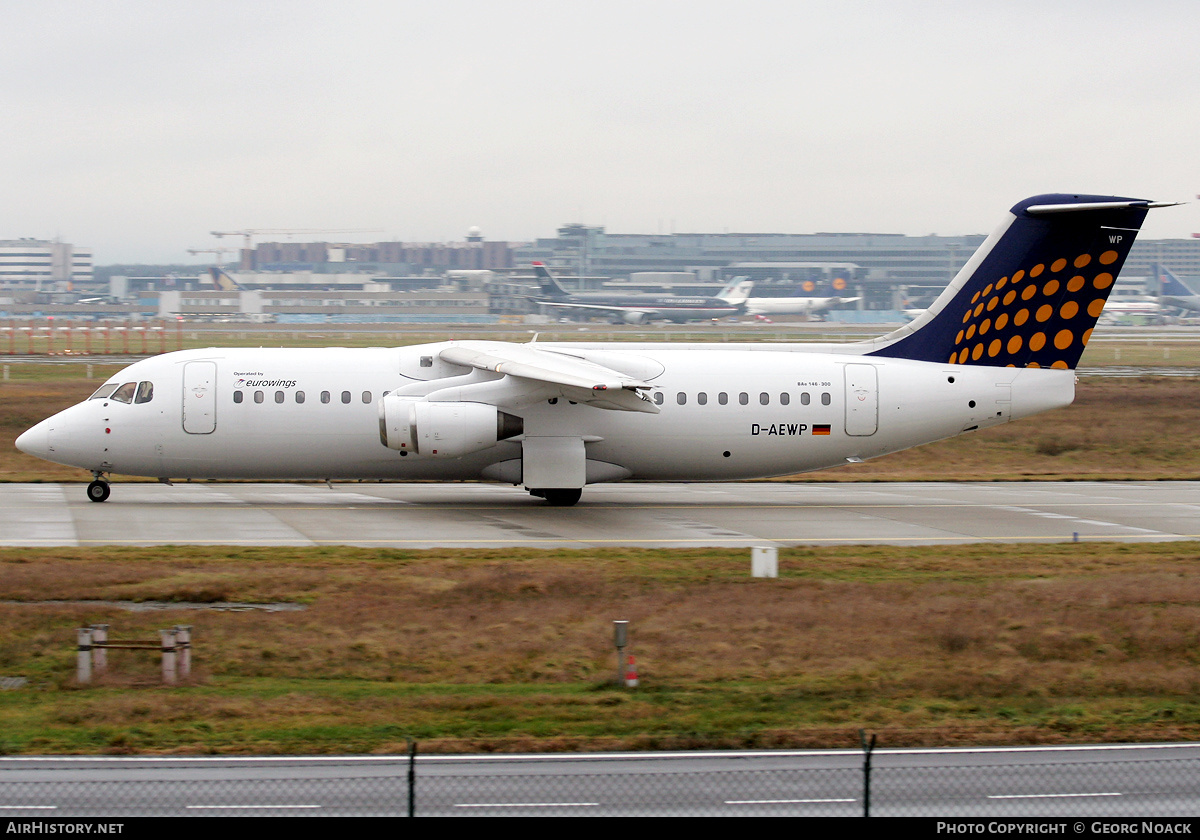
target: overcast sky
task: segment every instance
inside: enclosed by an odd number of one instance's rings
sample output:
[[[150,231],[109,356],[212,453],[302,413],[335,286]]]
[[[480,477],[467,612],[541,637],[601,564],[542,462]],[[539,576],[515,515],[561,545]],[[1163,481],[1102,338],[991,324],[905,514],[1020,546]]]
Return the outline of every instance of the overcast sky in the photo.
[[[1190,237],[1200,220],[1200,2],[1187,1],[815,2],[596,0],[253,2],[0,0],[0,238],[57,238],[93,249],[97,263],[199,261],[187,249],[239,244],[208,232],[246,228],[372,228],[380,232],[299,236],[294,239],[460,241],[472,225],[494,240],[531,240],[575,220],[622,233],[859,231],[954,234],[989,232],[1017,200],[1042,192],[1092,192],[1194,203],[1153,212],[1142,233],[1149,237]]]

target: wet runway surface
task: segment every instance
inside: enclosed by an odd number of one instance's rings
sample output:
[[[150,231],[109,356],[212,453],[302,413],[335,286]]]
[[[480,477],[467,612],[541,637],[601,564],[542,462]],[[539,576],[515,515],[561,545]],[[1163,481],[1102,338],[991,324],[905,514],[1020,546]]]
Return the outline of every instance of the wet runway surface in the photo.
[[[82,484],[0,484],[0,546],[77,546],[119,544],[344,545],[383,547],[567,547],[628,546],[658,547],[850,544],[863,543],[908,545],[981,542],[1144,541],[1200,539],[1200,482],[840,483],[612,484],[587,487],[580,505],[556,509],[516,488],[484,484],[239,484],[195,483],[170,485],[115,482],[108,503],[89,503]]]

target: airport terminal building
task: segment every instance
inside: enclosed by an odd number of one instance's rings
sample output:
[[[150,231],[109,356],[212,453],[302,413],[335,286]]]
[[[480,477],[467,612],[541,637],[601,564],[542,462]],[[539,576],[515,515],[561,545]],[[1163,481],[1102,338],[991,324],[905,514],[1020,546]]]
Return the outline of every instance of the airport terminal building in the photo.
[[[535,260],[546,263],[568,284],[572,278],[583,278],[576,287],[591,289],[607,284],[600,278],[627,278],[638,273],[691,272],[697,280],[695,286],[673,288],[678,293],[712,293],[734,276],[745,275],[756,281],[756,294],[785,294],[799,282],[827,280],[835,273],[847,278],[849,291],[862,298],[859,309],[901,309],[910,301],[929,301],[944,289],[987,237],[983,234],[964,236],[911,236],[879,233],[612,234],[601,227],[573,224],[560,227],[557,237],[541,239],[513,250],[516,265],[526,265]],[[1200,276],[1200,239],[1137,240],[1123,271],[1123,278],[1152,277],[1154,262],[1161,262],[1180,275]],[[821,266],[853,265],[854,269],[830,272]]]
[[[233,318],[301,322],[453,321],[485,322],[539,314],[532,262],[545,262],[567,290],[713,295],[735,276],[755,280],[754,296],[781,297],[795,293],[857,299],[840,320],[884,320],[901,310],[927,306],[946,286],[986,238],[983,234],[960,236],[911,236],[881,233],[718,233],[614,234],[599,226],[565,224],[552,236],[528,243],[488,242],[473,228],[464,241],[448,243],[263,243],[242,252],[242,267],[231,272],[243,289],[232,294],[215,289],[206,272],[95,280],[92,252],[66,243],[24,239],[0,241],[0,314],[10,317],[106,317],[122,308],[145,317]],[[1149,282],[1156,262],[1185,277],[1200,277],[1200,239],[1137,240],[1122,273],[1123,285],[1138,287],[1145,277],[1148,294],[1158,292]]]
[[[93,278],[93,258],[91,250],[55,240],[18,239],[14,240],[0,240],[0,287],[14,290],[57,291],[67,291],[77,284],[88,284]]]

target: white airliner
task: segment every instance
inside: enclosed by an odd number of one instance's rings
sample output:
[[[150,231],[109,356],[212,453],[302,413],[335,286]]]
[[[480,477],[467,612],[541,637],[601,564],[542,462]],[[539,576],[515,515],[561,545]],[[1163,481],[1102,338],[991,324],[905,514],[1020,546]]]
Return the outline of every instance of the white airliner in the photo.
[[[715,297],[642,294],[587,293],[571,294],[564,289],[542,263],[534,262],[535,272],[542,290],[542,297],[532,298],[541,306],[591,313],[603,313],[614,317],[617,323],[642,324],[660,320],[668,320],[680,323],[695,320],[718,319],[744,313],[744,304],[754,284],[744,277],[733,278]]]
[[[808,297],[793,296],[789,297],[749,297],[745,302],[747,315],[817,315],[841,305],[855,303],[860,297],[843,298],[835,296],[827,297]]]
[[[842,297],[837,294],[846,289],[846,279],[837,276],[825,286],[835,294],[824,296],[811,295],[818,288],[816,283],[808,280],[798,285],[793,295],[784,297],[752,296],[745,300],[746,313],[753,316],[774,315],[817,315],[839,306],[858,302],[859,297]],[[759,264],[743,263],[738,266],[754,266]]]
[[[847,344],[510,343],[493,341],[455,341],[400,348],[350,349],[208,349],[173,352],[135,363],[116,374],[87,400],[35,425],[16,440],[21,451],[93,472],[87,496],[98,503],[109,498],[108,473],[163,478],[288,479],[490,480],[520,485],[554,505],[574,505],[588,483],[619,480],[716,481],[798,473],[859,461],[1067,405],[1073,401],[1076,365],[1148,208],[1164,205],[1130,198],[1054,194],[1020,201],[925,314],[882,338]]]

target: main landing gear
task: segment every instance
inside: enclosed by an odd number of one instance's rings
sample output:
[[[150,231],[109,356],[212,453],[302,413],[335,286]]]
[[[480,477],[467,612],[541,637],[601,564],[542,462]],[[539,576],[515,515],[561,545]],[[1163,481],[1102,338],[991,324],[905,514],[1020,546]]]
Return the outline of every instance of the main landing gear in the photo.
[[[104,502],[109,498],[110,492],[110,486],[108,482],[103,479],[103,474],[98,471],[93,471],[94,480],[88,485],[86,491],[88,499],[93,502]]]
[[[530,494],[543,498],[552,506],[573,506],[580,500],[582,492],[581,488],[550,488],[548,489],[529,489]]]

